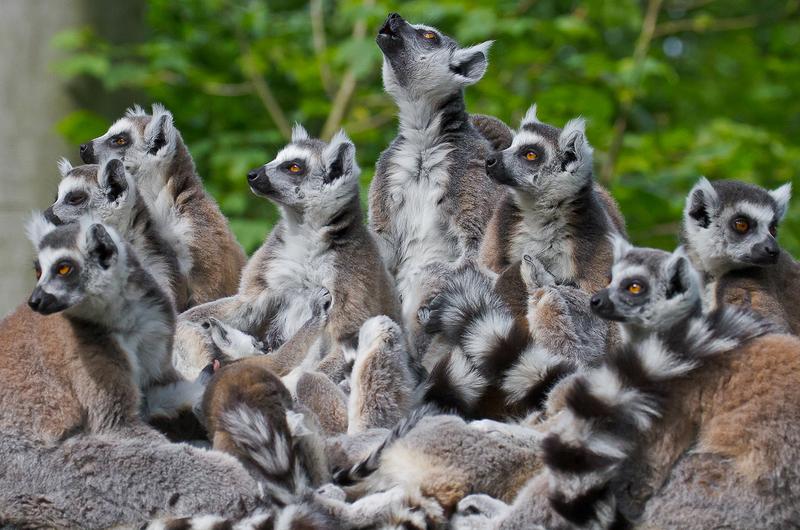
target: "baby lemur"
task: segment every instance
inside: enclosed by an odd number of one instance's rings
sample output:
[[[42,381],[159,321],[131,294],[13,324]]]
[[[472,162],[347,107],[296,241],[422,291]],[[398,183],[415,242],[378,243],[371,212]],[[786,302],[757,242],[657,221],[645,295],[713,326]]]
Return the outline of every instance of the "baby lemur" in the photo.
[[[139,193],[136,184],[126,172],[121,161],[113,158],[101,166],[92,164],[73,167],[64,158],[58,163],[62,177],[55,202],[44,213],[46,218],[56,224],[76,221],[87,214],[112,227],[133,247],[141,264],[153,277],[165,293],[171,294],[178,312],[185,310],[188,303],[188,281],[181,271],[176,250],[162,237],[163,229]]]
[[[78,432],[149,431],[142,419],[174,415],[180,407],[190,407],[199,397],[197,387],[180,379],[171,364],[171,351],[175,322],[174,310],[170,299],[141,265],[133,249],[112,228],[85,218],[56,228],[38,214],[29,225],[29,235],[38,255],[35,264],[37,284],[26,305],[19,308],[0,323],[0,339],[4,361],[0,367],[0,376],[4,382],[0,394],[0,425],[4,432],[18,432],[25,436],[47,440],[58,440]]]
[[[438,274],[441,264],[447,267],[476,257],[485,226],[501,193],[500,188],[486,177],[485,160],[492,150],[490,144],[474,127],[465,108],[463,90],[481,79],[488,65],[487,54],[490,42],[464,48],[435,28],[410,24],[397,14],[392,13],[380,29],[375,39],[383,54],[383,85],[399,107],[399,134],[379,158],[369,192],[369,225],[376,234],[384,261],[396,285],[402,301],[403,325],[413,336],[417,350],[425,350],[425,341],[417,322],[417,309],[430,297],[428,276]]]
[[[139,192],[158,221],[162,235],[178,255],[181,273],[189,280],[189,307],[235,294],[246,257],[214,199],[204,190],[202,182],[196,171],[193,160],[174,123],[172,114],[159,104],[154,104],[150,115],[137,105],[113,124],[104,135],[81,145],[80,156],[86,164],[104,163],[111,159],[120,159],[136,183]]]
[[[397,321],[398,312],[395,292],[372,237],[362,222],[358,183],[359,170],[355,157],[355,147],[342,131],[328,143],[310,138],[301,126],[293,129],[292,142],[280,151],[274,160],[248,173],[248,182],[253,192],[276,203],[281,210],[281,219],[245,268],[239,292],[234,296],[194,308],[180,316],[176,344],[176,364],[183,373],[193,378],[217,353],[208,333],[202,326],[212,317],[237,330],[256,337],[270,350],[276,350],[295,335],[314,316],[312,311],[319,299],[327,297],[330,304],[322,329],[308,341],[299,341],[304,349],[295,358],[302,361],[309,349],[317,361],[308,364],[311,369],[322,359],[319,368],[338,382],[344,377],[345,365],[343,345],[355,348],[361,324],[372,316],[386,315]]]
[[[800,333],[800,307],[796,302],[800,293],[800,266],[776,241],[778,226],[787,211],[792,185],[787,183],[775,190],[769,191],[748,183],[722,180],[710,182],[703,177],[693,188],[687,198],[683,219],[682,238],[690,258],[704,277],[708,302],[713,305],[728,303],[747,306],[794,334]]]

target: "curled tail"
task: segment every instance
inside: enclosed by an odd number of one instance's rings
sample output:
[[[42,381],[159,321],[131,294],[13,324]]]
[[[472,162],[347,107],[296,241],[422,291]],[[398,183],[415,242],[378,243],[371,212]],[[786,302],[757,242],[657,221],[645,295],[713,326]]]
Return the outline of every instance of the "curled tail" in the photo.
[[[514,131],[498,118],[487,115],[475,114],[470,117],[471,123],[477,130],[489,143],[495,151],[503,150],[509,147],[513,142]]]
[[[340,470],[334,473],[333,477],[334,483],[344,486],[351,486],[373,474],[380,467],[380,460],[384,450],[411,431],[423,417],[437,412],[436,406],[430,405],[424,405],[413,411],[405,418],[396,424],[386,437],[382,443],[376,448],[364,459],[349,468]]]

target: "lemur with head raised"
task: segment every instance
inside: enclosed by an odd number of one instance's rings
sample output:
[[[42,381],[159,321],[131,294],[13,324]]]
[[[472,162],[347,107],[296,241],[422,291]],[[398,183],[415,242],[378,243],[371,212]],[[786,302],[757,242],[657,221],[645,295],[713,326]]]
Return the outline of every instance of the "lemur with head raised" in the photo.
[[[501,193],[500,188],[486,177],[485,159],[492,149],[489,143],[474,127],[465,108],[463,90],[481,79],[488,65],[487,54],[490,42],[464,48],[435,28],[409,23],[393,12],[380,29],[376,39],[383,54],[383,79],[385,89],[399,106],[399,134],[379,158],[369,192],[369,225],[377,236],[383,258],[401,296],[404,327],[413,335],[419,349],[425,349],[417,321],[417,310],[429,297],[427,276],[436,272],[438,266],[459,263],[476,258],[486,223]]]
[[[189,305],[196,305],[234,294],[237,289],[246,257],[214,199],[204,190],[202,182],[196,171],[193,160],[174,123],[172,114],[161,105],[155,104],[150,115],[137,106],[129,110],[124,117],[116,121],[104,135],[81,145],[80,156],[85,163],[104,163],[111,159],[120,159],[136,183],[139,192],[159,222],[164,237],[177,253],[182,273],[189,281]]]
[[[54,224],[73,222],[85,215],[89,215],[114,228],[134,249],[142,265],[153,277],[165,293],[171,294],[178,312],[185,310],[188,302],[188,281],[181,271],[178,257],[174,249],[162,236],[162,228],[139,193],[133,179],[126,173],[122,162],[117,159],[111,159],[101,166],[92,164],[73,167],[64,158],[58,163],[62,177],[55,202],[43,214]]]
[[[180,378],[170,362],[175,322],[174,309],[170,298],[140,264],[133,249],[111,228],[84,218],[76,222],[57,227],[36,215],[29,226],[29,233],[37,252],[36,268],[37,284],[26,306],[22,306],[0,323],[0,332],[4,362],[0,370],[4,383],[0,397],[0,421],[5,432],[17,431],[33,437],[55,440],[74,432],[106,432],[125,429],[136,431],[147,430],[142,420],[175,415],[181,407],[191,408],[202,389]]]
[[[233,328],[264,341],[269,350],[275,350],[296,335],[306,322],[314,318],[313,309],[321,297],[329,300],[325,319],[311,344],[306,343],[296,362],[304,359],[308,350],[317,361],[322,357],[319,368],[338,381],[344,378],[346,363],[342,348],[355,346],[361,324],[372,316],[386,315],[399,320],[395,291],[380,257],[376,243],[362,222],[355,147],[342,131],[328,143],[310,138],[302,127],[296,126],[293,131],[292,142],[280,151],[274,160],[251,171],[247,178],[253,192],[278,204],[282,217],[265,242],[249,261],[244,271],[238,295],[194,308],[181,315],[176,342],[177,365],[185,373],[195,374],[210,361],[216,350],[210,346],[209,332],[201,326],[213,317]]]
[[[606,358],[605,364],[592,372],[577,375],[552,394],[544,427],[550,433],[542,443],[547,472],[531,481],[509,511],[487,527],[502,528],[534,527],[559,528],[579,526],[607,528],[622,517],[652,528],[787,527],[797,520],[800,428],[796,420],[800,411],[800,339],[792,335],[773,333],[775,327],[746,308],[724,305],[710,312],[703,312],[701,280],[681,251],[671,255],[663,251],[633,248],[619,240],[610,286],[596,295],[591,305],[600,316],[620,322],[626,344]]]
[[[488,158],[486,164],[487,175],[511,190],[494,213],[481,248],[481,261],[492,270],[500,274],[519,263],[523,255],[527,254],[539,260],[557,283],[572,283],[590,294],[605,285],[612,261],[612,253],[608,235],[625,234],[624,221],[614,200],[593,179],[593,150],[585,134],[585,121],[579,118],[571,120],[561,129],[539,121],[534,104],[524,116],[510,146]],[[498,288],[519,293],[520,280],[513,267],[499,281]],[[525,306],[518,300],[514,305]]]
[[[795,334],[800,333],[800,307],[795,302],[800,294],[800,266],[776,241],[778,225],[786,213],[791,192],[791,183],[771,191],[743,182],[721,180],[710,182],[703,177],[692,189],[687,199],[683,217],[682,238],[692,262],[702,274],[707,287],[707,301],[712,305],[727,303],[748,306],[772,321]]]

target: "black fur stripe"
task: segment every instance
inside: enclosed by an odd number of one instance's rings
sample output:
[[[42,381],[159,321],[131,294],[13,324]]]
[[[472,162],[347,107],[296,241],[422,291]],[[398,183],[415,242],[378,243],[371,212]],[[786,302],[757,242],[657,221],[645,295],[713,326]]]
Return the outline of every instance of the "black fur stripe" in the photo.
[[[597,505],[602,501],[607,499],[611,494],[607,485],[605,483],[590,489],[571,500],[567,500],[561,493],[552,493],[549,497],[550,502],[554,510],[562,517],[568,521],[580,527],[596,517],[597,509]]]
[[[549,367],[543,377],[530,388],[522,399],[516,405],[521,407],[526,411],[542,409],[553,387],[566,376],[574,371],[574,366],[567,362],[561,362]]]
[[[544,456],[544,462],[549,468],[562,473],[577,474],[584,474],[602,470],[618,462],[617,459],[598,454],[582,446],[573,446],[566,443],[556,434],[549,434],[542,442],[542,448]]]
[[[448,370],[452,354],[444,357],[435,365],[428,377],[422,399],[423,403],[434,405],[443,411],[461,415],[468,415],[472,412],[470,404],[464,400],[462,390],[458,386],[459,381],[453,381]]]
[[[527,330],[520,322],[515,319],[510,331],[507,336],[503,337],[495,343],[491,349],[484,353],[481,359],[480,368],[482,373],[491,378],[495,378],[499,377],[515,364],[524,350],[528,348],[531,340],[530,335]]]
[[[624,438],[638,434],[638,427],[630,411],[624,405],[616,406],[609,403],[591,393],[590,388],[590,383],[581,376],[573,380],[564,398],[567,406],[578,418],[594,421],[597,429],[613,433]],[[648,399],[643,394],[643,399]]]

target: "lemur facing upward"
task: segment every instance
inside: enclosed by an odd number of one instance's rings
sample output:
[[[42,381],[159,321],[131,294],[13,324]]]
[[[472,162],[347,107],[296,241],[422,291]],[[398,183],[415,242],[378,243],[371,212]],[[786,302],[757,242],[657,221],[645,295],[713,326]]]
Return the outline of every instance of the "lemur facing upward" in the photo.
[[[4,360],[0,369],[3,384],[0,393],[0,430],[45,440],[57,440],[77,432],[112,433],[117,431],[132,434],[150,430],[142,420],[175,415],[182,408],[190,408],[199,399],[202,389],[180,379],[171,364],[171,351],[175,322],[173,303],[146,270],[142,268],[132,248],[111,228],[84,218],[77,222],[55,227],[37,214],[29,225],[29,234],[37,253],[36,267],[37,284],[26,306],[22,306],[0,323],[0,346]]]
[[[171,294],[178,312],[185,310],[188,302],[188,279],[182,274],[175,249],[162,237],[163,231],[138,191],[133,179],[125,172],[122,162],[117,159],[111,159],[102,166],[91,164],[73,168],[67,160],[63,159],[58,164],[62,176],[56,200],[44,213],[48,220],[56,224],[72,222],[85,215],[93,216],[103,223],[114,228],[134,249],[142,265],[153,277],[165,293]]]
[[[85,164],[104,163],[113,158],[123,160],[126,169],[136,182],[139,194],[143,197],[163,231],[163,237],[172,247],[178,256],[182,274],[189,280],[189,307],[235,294],[246,257],[214,199],[204,190],[202,182],[196,171],[193,160],[174,123],[172,114],[159,104],[154,104],[151,116],[138,106],[128,110],[125,116],[115,122],[104,135],[81,145],[80,155]]]
[[[342,131],[328,143],[311,138],[299,124],[293,129],[292,142],[280,151],[274,160],[251,171],[247,178],[253,192],[276,203],[281,210],[281,218],[263,245],[252,257],[245,268],[239,292],[234,296],[196,307],[181,315],[176,340],[176,364],[182,372],[194,377],[217,353],[203,324],[213,317],[231,327],[265,342],[269,350],[276,350],[295,335],[312,317],[318,299],[327,297],[326,321],[313,341],[310,355],[322,360],[320,369],[338,381],[344,377],[345,363],[342,347],[355,347],[361,324],[372,316],[387,315],[398,321],[397,301],[394,288],[382,262],[375,242],[362,221],[358,182],[359,169],[355,157],[355,147]],[[309,348],[308,344],[298,355],[284,353],[298,364],[304,359]]]
[[[388,17],[375,38],[383,54],[383,80],[385,89],[399,106],[399,134],[379,158],[369,192],[369,225],[376,234],[384,261],[396,285],[402,301],[403,323],[418,344],[420,338],[417,320],[417,309],[428,297],[426,276],[443,264],[447,266],[475,258],[488,220],[502,190],[486,177],[485,158],[492,151],[488,141],[475,129],[465,108],[463,90],[481,79],[487,69],[489,41],[463,49],[451,38],[432,27],[410,24],[396,13]]]
[[[609,193],[593,181],[593,150],[585,134],[585,122],[579,118],[571,120],[561,129],[542,122],[536,117],[536,105],[532,105],[523,118],[510,146],[486,159],[486,170],[489,177],[511,190],[494,212],[481,248],[481,261],[492,270],[501,274],[511,266],[517,267],[523,255],[527,254],[540,261],[557,283],[571,283],[592,294],[604,286],[612,263],[611,243],[607,236],[618,233],[625,235],[624,219]],[[500,278],[498,288],[512,292],[521,292],[518,274],[513,268],[507,272],[508,279]],[[524,308],[524,304],[517,299],[514,309]]]
[[[681,237],[691,260],[704,277],[707,301],[712,305],[730,303],[747,306],[794,334],[800,333],[800,306],[796,302],[800,293],[800,266],[785,250],[781,249],[776,239],[778,227],[787,210],[791,192],[791,183],[771,191],[743,182],[721,180],[712,182],[702,177],[689,193],[684,211]]]

